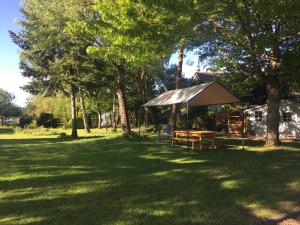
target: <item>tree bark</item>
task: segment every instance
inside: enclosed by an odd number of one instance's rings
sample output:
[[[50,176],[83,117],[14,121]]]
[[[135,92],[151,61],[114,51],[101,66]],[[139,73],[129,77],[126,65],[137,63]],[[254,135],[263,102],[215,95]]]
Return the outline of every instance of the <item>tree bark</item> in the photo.
[[[101,114],[100,105],[98,102],[96,106],[97,107],[98,121],[98,127],[97,125],[98,129],[101,129],[102,127],[102,123],[101,125],[102,121]]]
[[[99,111],[97,112],[98,116],[98,129],[101,129],[102,127],[101,123],[102,121],[101,116],[101,112]]]
[[[71,85],[71,91],[70,95],[71,103],[71,112],[72,126],[71,124],[72,128],[72,132],[71,137],[74,138],[78,138],[77,127],[77,115],[76,110],[77,112],[76,101],[76,91],[74,85]]]
[[[81,109],[83,117],[83,121],[86,134],[87,133],[91,133],[90,128],[90,127],[87,114],[86,111],[84,97],[82,90],[78,91],[80,92],[80,99]]]
[[[131,131],[129,120],[128,111],[126,101],[126,97],[124,89],[124,78],[125,72],[124,63],[120,63],[122,64],[117,64],[118,73],[117,78],[117,88],[116,92],[118,97],[119,111],[121,119],[121,125],[123,132],[123,134],[129,134]]]
[[[141,69],[140,84],[140,89],[141,93],[142,101],[143,104],[147,102],[147,81],[145,72],[145,68],[143,65]],[[147,107],[144,107],[144,125],[145,127],[149,126],[149,111]]]
[[[275,43],[269,56],[270,62],[270,72],[268,76],[266,84],[267,94],[268,95],[267,100],[267,108],[268,106],[267,114],[268,112],[267,119],[267,128],[266,141],[266,145],[273,146],[280,145],[279,135],[280,115],[279,109],[280,107],[280,99],[281,95],[280,90],[279,69],[281,65],[280,58],[280,51],[279,44]]]
[[[182,76],[182,69],[184,53],[184,49],[183,40],[181,40],[180,43],[178,53],[178,62],[176,76],[176,84],[175,89],[179,89],[180,87],[180,83]],[[175,104],[173,105],[172,106],[172,129],[175,130],[176,130],[177,126],[177,105]]]
[[[268,97],[267,100],[267,108],[268,106],[267,113],[267,128],[266,141],[266,145],[274,146],[279,145],[280,145],[279,135],[280,115],[279,111],[280,97],[280,86],[279,81],[277,77],[270,78],[266,85]]]
[[[104,113],[105,125],[106,133],[108,131],[107,124],[107,115],[105,111]]]
[[[117,132],[117,122],[116,107],[116,98],[114,94],[113,99],[113,116],[112,114],[113,118],[113,121],[112,126],[113,132]]]

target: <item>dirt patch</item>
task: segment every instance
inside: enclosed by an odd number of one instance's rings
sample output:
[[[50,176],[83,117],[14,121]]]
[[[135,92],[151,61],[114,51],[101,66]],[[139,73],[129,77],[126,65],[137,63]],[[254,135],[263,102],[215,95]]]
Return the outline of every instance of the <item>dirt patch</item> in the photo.
[[[278,223],[278,225],[300,225],[300,222],[295,221],[297,220],[292,219],[288,219],[282,222]]]
[[[276,216],[272,218],[269,218],[263,219],[258,223],[254,225],[300,225],[300,210],[297,209],[297,210],[288,214],[281,214]]]

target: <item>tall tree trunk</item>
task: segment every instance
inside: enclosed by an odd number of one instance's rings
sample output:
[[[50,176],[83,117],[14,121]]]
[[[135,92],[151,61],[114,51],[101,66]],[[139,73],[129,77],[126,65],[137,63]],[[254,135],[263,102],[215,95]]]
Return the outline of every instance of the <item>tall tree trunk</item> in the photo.
[[[107,115],[105,111],[104,114],[105,125],[106,133],[108,131],[107,124]]]
[[[142,95],[141,94],[143,104],[147,102],[147,81],[145,72],[145,68],[143,65],[141,69],[140,84],[140,91]],[[149,111],[147,107],[144,107],[144,125],[146,128],[149,124]]]
[[[183,40],[181,40],[179,45],[178,56],[178,62],[176,74],[176,84],[175,89],[179,89],[180,87],[180,83],[182,76],[182,69],[184,53],[184,47]],[[173,105],[172,106],[172,126],[173,130],[176,130],[177,126],[177,105],[175,104]]]
[[[126,101],[126,97],[124,89],[124,78],[125,72],[124,63],[120,63],[122,64],[117,64],[118,73],[117,78],[117,88],[116,92],[118,97],[119,111],[121,119],[121,125],[123,132],[123,134],[127,134],[131,132],[131,130],[129,120],[128,111]]]
[[[113,132],[117,132],[117,117],[116,113],[117,115],[116,111],[117,113],[116,106],[116,95],[114,95],[113,98],[113,116],[112,114],[113,118],[113,121],[112,126]]]
[[[86,111],[84,97],[82,90],[79,91],[80,95],[80,101],[83,118],[83,121],[86,134],[87,133],[91,133],[90,128],[90,127],[87,114]]]
[[[72,132],[71,136],[72,138],[76,138],[78,137],[77,128],[77,114],[76,110],[77,112],[76,101],[76,91],[74,85],[71,85],[71,91],[70,95],[71,103],[71,112],[72,126],[71,124],[72,128]]]
[[[98,129],[101,129],[102,128],[102,124],[100,123],[102,123],[101,112],[99,103],[97,103],[96,107],[97,107],[98,121]]]
[[[101,112],[99,111],[97,112],[98,116],[98,127],[97,125],[98,129],[101,129],[102,127],[101,123],[102,121],[101,116]]]
[[[267,113],[268,113],[267,118],[267,124],[266,145],[273,146],[280,145],[279,135],[280,115],[279,109],[280,105],[280,99],[281,95],[280,90],[279,69],[281,64],[280,59],[280,51],[279,44],[275,43],[269,56],[270,60],[270,66],[271,70],[267,78],[266,87],[268,96],[267,99],[267,108],[268,106]]]
[[[266,141],[266,145],[270,145],[273,146],[278,145],[280,144],[279,135],[280,115],[279,111],[280,101],[280,85],[279,80],[277,77],[273,77],[268,80],[268,81],[266,85],[268,97],[267,100],[267,108],[268,106],[267,113],[267,128]]]

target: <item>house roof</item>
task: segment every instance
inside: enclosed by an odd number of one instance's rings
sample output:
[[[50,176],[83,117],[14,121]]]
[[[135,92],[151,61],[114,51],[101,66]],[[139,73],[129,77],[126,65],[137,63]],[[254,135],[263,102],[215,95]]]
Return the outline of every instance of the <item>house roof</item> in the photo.
[[[218,82],[214,81],[214,82],[207,83],[194,86],[187,88],[180,89],[168,91],[163,93],[151,100],[144,104],[145,107],[152,106],[157,106],[170,105],[182,103],[188,103],[189,106],[204,106],[213,105],[234,103],[239,102],[239,99],[232,93],[233,92]]]
[[[267,104],[262,104],[264,105],[250,105],[250,108],[246,110],[245,111],[245,112],[249,112],[249,111],[261,109],[267,107]],[[292,104],[294,105],[295,104],[300,106],[300,103],[288,100],[283,99],[285,100],[280,100],[280,106],[282,106]]]
[[[203,71],[197,70],[192,77],[193,80],[207,80],[212,81],[210,80],[215,80],[220,77],[220,73],[209,72],[205,71],[205,72]]]

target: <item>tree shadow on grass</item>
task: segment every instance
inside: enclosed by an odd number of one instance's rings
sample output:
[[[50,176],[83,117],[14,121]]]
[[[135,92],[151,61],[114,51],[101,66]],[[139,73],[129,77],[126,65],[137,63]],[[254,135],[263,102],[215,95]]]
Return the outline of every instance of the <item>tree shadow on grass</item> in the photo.
[[[70,142],[78,140],[82,140],[97,139],[102,138],[105,136],[95,135],[93,136],[86,136],[75,138],[68,137],[66,138],[58,138],[60,137],[54,138],[56,137],[43,138],[37,136],[36,138],[18,139],[2,139],[1,141],[1,145],[10,144],[25,144],[23,145],[30,144],[36,144],[47,143],[45,144],[57,143]]]
[[[14,129],[12,128],[0,128],[0,134],[13,134],[14,133]]]
[[[257,216],[263,210],[278,212],[289,212],[291,207],[300,205],[299,193],[300,175],[300,155],[300,151],[276,150],[260,152],[254,151],[242,151],[237,148],[238,140],[227,140],[222,142],[218,150],[209,150],[187,153],[185,149],[173,148],[166,142],[159,143],[149,139],[140,144],[122,137],[116,137],[111,139],[95,138],[82,142],[75,140],[67,143],[57,142],[53,144],[35,145],[36,142],[23,140],[25,147],[14,147],[12,142],[6,144],[14,152],[6,160],[1,158],[7,151],[0,151],[0,162],[5,168],[0,176],[0,188],[3,192],[0,201],[0,221],[4,218],[13,218],[2,224],[18,224],[22,221],[26,224],[72,224],[76,225],[87,224],[192,224],[206,224],[210,225],[229,224],[253,224],[262,220]],[[248,146],[261,146],[256,142],[249,142]]]

